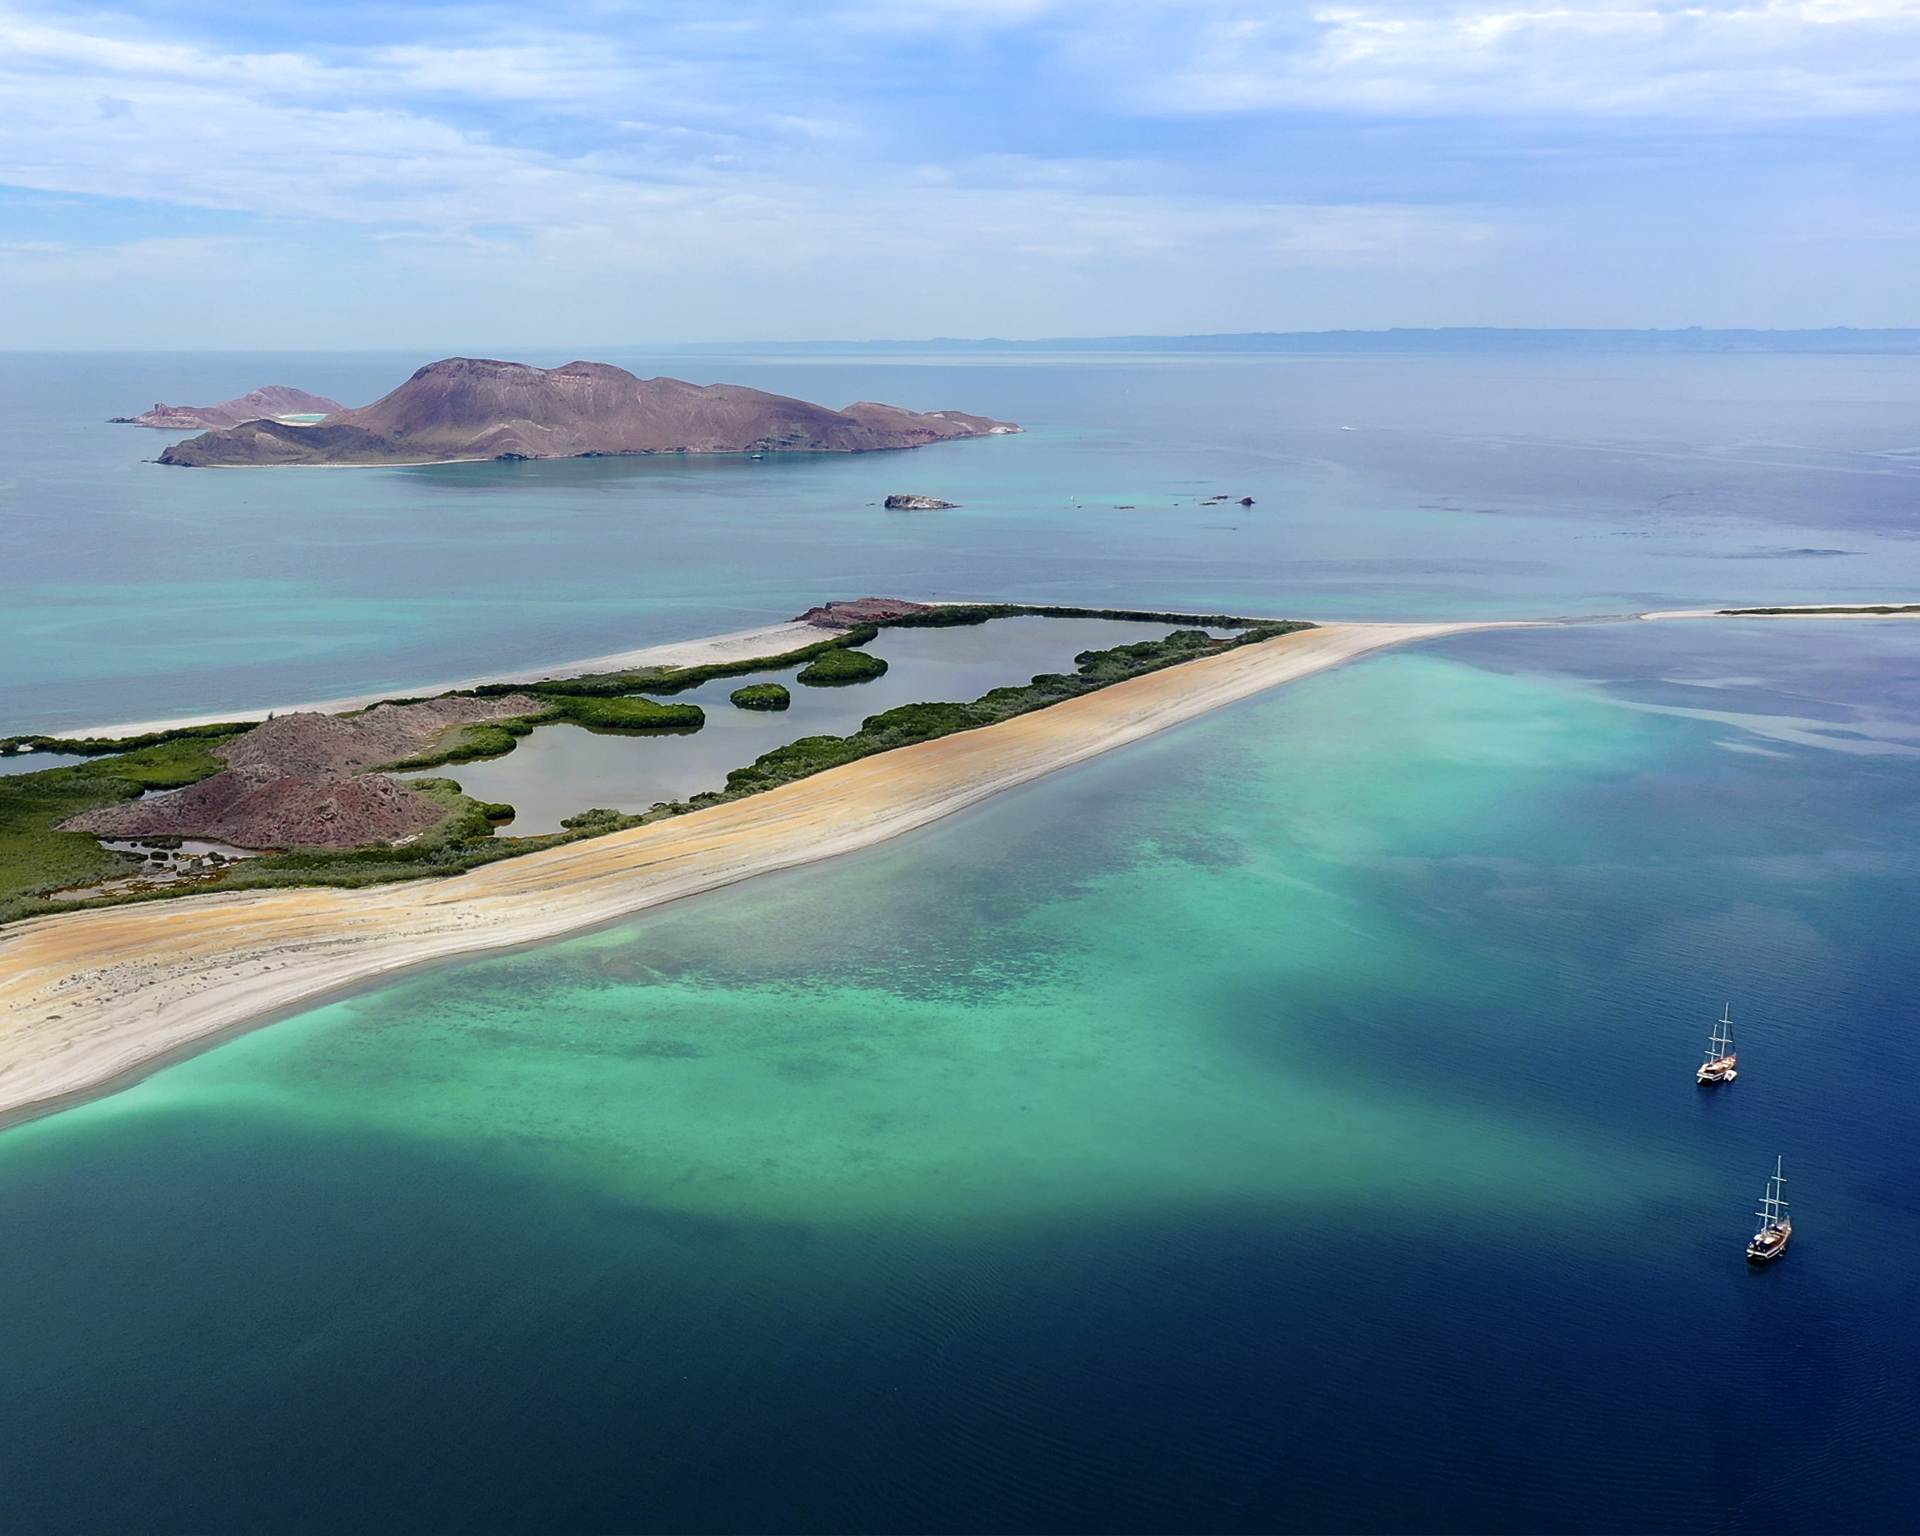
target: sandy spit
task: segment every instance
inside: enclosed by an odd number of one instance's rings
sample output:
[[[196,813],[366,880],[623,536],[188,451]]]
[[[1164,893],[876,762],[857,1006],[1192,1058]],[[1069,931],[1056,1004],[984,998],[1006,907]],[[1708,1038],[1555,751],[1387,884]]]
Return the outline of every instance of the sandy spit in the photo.
[[[788,622],[699,639],[676,642],[513,672],[454,681],[393,688],[373,694],[302,703],[262,706],[197,716],[59,730],[56,734],[72,739],[97,738],[116,739],[158,731],[206,724],[263,720],[272,715],[306,712],[337,714],[362,709],[389,699],[434,697],[444,693],[495,684],[525,684],[649,666],[687,667],[778,655],[829,639],[836,632],[809,624]]]
[[[881,754],[738,802],[480,868],[461,876],[360,889],[294,889],[206,896],[46,916],[0,931],[0,1114],[10,1118],[117,1085],[240,1026],[429,961],[543,940],[701,891],[859,849],[928,824],[994,794],[1286,682],[1387,647],[1491,624],[1331,624],[1185,664],[996,725]]]

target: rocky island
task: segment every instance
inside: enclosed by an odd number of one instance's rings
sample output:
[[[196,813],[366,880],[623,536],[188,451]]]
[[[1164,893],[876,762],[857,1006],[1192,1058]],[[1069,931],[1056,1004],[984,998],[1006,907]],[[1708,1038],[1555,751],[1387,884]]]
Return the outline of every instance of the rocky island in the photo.
[[[837,410],[736,385],[700,386],[664,377],[645,380],[612,365],[579,361],[552,370],[486,359],[451,358],[424,366],[397,389],[365,408],[336,410],[315,425],[253,419],[176,444],[160,455],[159,463],[188,466],[361,465],[688,453],[855,452],[916,447],[938,441],[1020,432],[1013,424],[952,410],[921,412],[866,401]]]
[[[110,422],[169,430],[225,429],[253,420],[324,416],[347,409],[337,401],[284,385],[269,385],[217,405],[205,407],[179,406],[158,403],[149,411],[136,416],[110,418]]]
[[[897,493],[886,496],[884,505],[887,510],[938,510],[955,508],[956,504],[925,495]]]

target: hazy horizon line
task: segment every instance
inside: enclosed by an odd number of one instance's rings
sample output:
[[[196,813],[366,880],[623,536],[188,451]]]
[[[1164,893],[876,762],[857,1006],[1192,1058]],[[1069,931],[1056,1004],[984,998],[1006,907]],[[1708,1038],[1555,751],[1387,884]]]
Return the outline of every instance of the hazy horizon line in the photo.
[[[1681,328],[1522,327],[1408,327],[1367,330],[1270,331],[1023,338],[820,339],[801,341],[626,342],[589,344],[602,355],[803,354],[811,353],[1111,351],[1275,352],[1602,351],[1859,353],[1896,354],[1920,353],[1920,327],[1741,328],[1692,326]],[[241,348],[6,348],[0,355],[124,355],[419,354],[432,348],[321,348],[292,346]],[[519,344],[507,352],[568,350],[566,346]],[[479,356],[478,350],[446,354]]]

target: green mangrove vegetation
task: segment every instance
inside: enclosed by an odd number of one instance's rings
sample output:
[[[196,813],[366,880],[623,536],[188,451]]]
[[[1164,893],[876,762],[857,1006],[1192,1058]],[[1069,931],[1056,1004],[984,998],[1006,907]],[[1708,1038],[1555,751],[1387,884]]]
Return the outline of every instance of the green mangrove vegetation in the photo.
[[[883,658],[852,648],[834,648],[823,652],[797,673],[796,681],[808,686],[837,686],[865,682],[882,675],[888,670],[888,664]]]
[[[0,922],[54,907],[40,893],[132,873],[135,861],[104,847],[90,834],[56,832],[57,824],[82,812],[130,800],[147,791],[180,788],[211,776],[226,765],[211,755],[210,746],[252,727],[244,724],[224,727],[217,735],[211,727],[138,739],[148,744],[95,761],[0,777]]]
[[[52,832],[55,823],[83,810],[133,797],[117,788],[133,781],[119,777],[135,767],[112,763],[113,793],[76,791],[73,780],[17,788],[25,781],[97,771],[91,763],[0,779],[0,923],[47,913],[215,891],[322,886],[353,887],[456,874],[485,863],[572,840],[575,834],[525,840],[496,837],[496,824],[512,819],[513,806],[472,800],[453,779],[410,780],[410,788],[447,807],[448,819],[399,847],[373,846],[354,849],[296,848],[225,862],[198,879],[77,900],[49,900],[49,892],[133,877],[140,872],[137,860],[106,848],[88,834]],[[140,838],[148,846],[178,846],[180,837]],[[189,783],[224,766],[211,759]],[[156,781],[151,787],[177,787]]]
[[[787,710],[791,705],[791,693],[784,685],[773,683],[766,683],[746,686],[732,691],[729,697],[732,704],[739,708],[752,710],[773,711]]]
[[[0,756],[32,751],[85,756],[118,755],[177,743],[217,741],[252,729],[257,721],[241,721],[181,727],[124,738],[69,738],[32,734],[0,738]]]
[[[622,826],[637,824],[642,818],[633,817],[614,809],[604,808],[594,808],[562,820],[561,826],[569,831],[585,833],[591,835],[618,829]]]
[[[469,724],[445,733],[441,742],[427,751],[401,761],[383,766],[383,770],[402,771],[426,769],[454,763],[497,757],[513,750],[519,738],[531,733],[537,724],[559,717],[556,711],[546,711],[536,715]]]
[[[556,710],[539,719],[563,718],[595,730],[625,732],[694,731],[705,724],[705,712],[697,705],[667,705],[642,697],[570,697],[556,701]]]
[[[550,700],[552,707],[533,714],[465,725],[447,734],[442,742],[427,751],[383,767],[383,771],[412,771],[501,756],[513,750],[519,738],[529,735],[536,726],[567,720],[599,732],[648,734],[663,733],[681,734],[699,730],[705,723],[705,712],[697,705],[665,705],[646,698],[578,696]]]
[[[857,733],[845,737],[807,736],[763,755],[753,764],[728,774],[725,798],[760,792],[879,752],[985,726],[1207,654],[1215,654],[1312,626],[1304,623],[1288,622],[1257,626],[1230,640],[1215,641],[1200,629],[1178,630],[1161,640],[1140,642],[1078,655],[1074,674],[1038,674],[1027,685],[998,688],[969,703],[925,703],[902,706],[867,718]]]
[[[819,642],[779,654],[683,668],[654,667],[523,684],[486,684],[469,691],[477,696],[492,697],[525,692],[551,701],[569,697],[604,697],[644,693],[655,694],[681,692],[718,678],[779,669],[809,661],[829,651],[865,645],[878,636],[878,626],[866,624],[841,632]]]
[[[1759,607],[1716,610],[1718,616],[1834,615],[1838,616],[1862,614],[1886,615],[1920,613],[1920,604],[1900,604],[1896,605],[1862,605],[1803,607]]]

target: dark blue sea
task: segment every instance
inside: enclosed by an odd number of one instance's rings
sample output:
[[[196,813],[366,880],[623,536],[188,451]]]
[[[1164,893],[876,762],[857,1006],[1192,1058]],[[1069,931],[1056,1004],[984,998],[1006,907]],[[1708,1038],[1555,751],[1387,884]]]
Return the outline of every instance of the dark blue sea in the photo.
[[[1913,1526],[1920,1325],[1920,1121],[1912,999],[1920,989],[1920,623],[1618,621],[1476,633],[1376,657],[1219,712],[864,853],[734,887],[550,945],[436,968],[241,1035],[116,1094],[0,1133],[0,1528],[17,1533],[1170,1532],[1888,1532]],[[7,396],[5,730],[394,687],[733,627],[868,591],[1367,617],[1604,615],[1701,603],[1914,597],[1920,518],[1920,359],[1232,359],[715,363],[709,373],[818,399],[974,409],[1032,424],[1030,435],[843,462],[474,466],[402,471],[189,472],[139,463],[167,439],[98,418],[281,381],[359,402],[405,373],[402,359],[20,358],[0,360]],[[1797,1235],[1778,1265],[1752,1273],[1741,1253],[1773,1157],[1784,1155]],[[1743,1074],[1713,1093],[1691,1081],[1711,1020],[1732,1003]],[[896,489],[944,495],[958,511],[904,517],[867,504]]]

